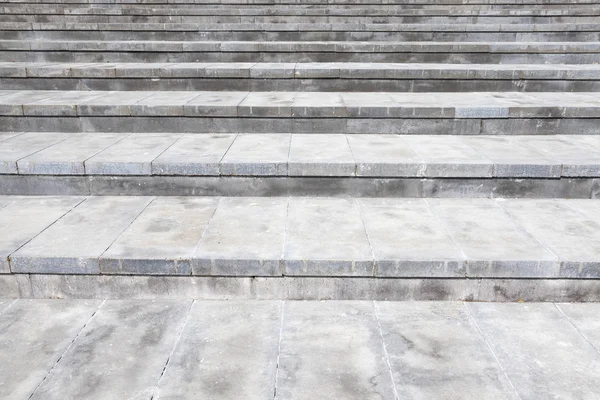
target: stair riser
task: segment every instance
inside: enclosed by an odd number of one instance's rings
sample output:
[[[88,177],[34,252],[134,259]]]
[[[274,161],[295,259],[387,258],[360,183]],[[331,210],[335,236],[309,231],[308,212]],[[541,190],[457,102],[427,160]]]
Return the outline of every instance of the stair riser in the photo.
[[[92,299],[146,299],[153,300],[163,298],[226,300],[244,299],[319,300],[371,300],[394,301],[431,300],[446,301],[535,302],[600,302],[600,280],[510,279],[442,279],[310,278],[304,277],[290,278],[179,277],[72,275],[58,275],[24,274],[0,276],[0,287],[7,298]]]
[[[439,52],[425,53],[383,53],[371,52],[359,53],[311,52],[173,52],[146,52],[60,51],[24,51],[2,50],[0,54],[0,59],[7,61],[44,62],[85,62],[89,63],[102,62],[216,62],[380,62],[403,63],[436,63],[469,64],[474,63],[487,64],[593,64],[600,63],[600,53],[570,53],[566,54],[510,53],[443,53]]]
[[[132,132],[136,133],[145,132],[220,133],[252,132],[257,133],[341,133],[400,134],[469,135],[486,134],[491,135],[532,134],[600,134],[600,119],[592,118],[575,118],[481,119],[477,118],[467,119],[413,119],[409,118],[387,119],[303,118],[229,118],[153,117],[6,117],[0,117],[0,131],[5,132]]]
[[[456,42],[460,41],[469,42],[549,42],[553,41],[562,42],[593,42],[600,41],[600,32],[467,32],[416,32],[412,33],[392,32],[330,32],[326,31],[296,32],[250,32],[246,31],[228,32],[192,32],[170,31],[166,32],[154,31],[75,31],[71,30],[59,31],[46,30],[30,31],[19,31],[8,30],[0,32],[0,37],[6,40],[96,40],[103,41],[124,40],[143,41],[147,40],[198,41],[224,41],[228,40],[243,41],[398,41],[403,42],[417,41]]]
[[[116,195],[145,196],[253,196],[266,197],[289,196],[346,197],[437,198],[562,198],[595,199],[600,197],[600,178],[522,179],[506,178],[486,179],[454,178],[425,179],[417,178],[365,178],[273,177],[199,177],[167,176],[65,176],[31,175],[27,176],[7,175],[0,175],[0,195],[90,195],[109,196]]]
[[[0,14],[0,22],[55,23],[213,23],[283,23],[364,23],[387,24],[412,24],[416,23],[429,24],[449,24],[453,23],[468,24],[539,24],[562,23],[598,23],[599,14],[590,15],[538,16],[422,16],[418,15],[410,16],[278,16],[132,16],[110,15],[22,15]]]
[[[431,79],[415,80],[405,79],[399,80],[381,79],[285,79],[265,78],[261,79],[235,78],[124,78],[91,79],[85,78],[0,78],[0,87],[5,90],[29,90],[33,88],[37,90],[103,90],[126,91],[154,90],[159,91],[279,91],[366,92],[451,92],[490,91],[494,92],[505,91],[528,92],[600,92],[600,80],[475,80]]]

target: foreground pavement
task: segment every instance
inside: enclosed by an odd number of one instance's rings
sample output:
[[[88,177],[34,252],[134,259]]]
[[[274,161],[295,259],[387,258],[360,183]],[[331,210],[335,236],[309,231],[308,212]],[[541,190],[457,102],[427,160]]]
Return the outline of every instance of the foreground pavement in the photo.
[[[9,399],[344,399],[596,399],[600,397],[597,372],[600,368],[600,304],[413,302],[380,302],[360,301],[338,302],[146,300],[21,300],[0,300],[0,398]]]

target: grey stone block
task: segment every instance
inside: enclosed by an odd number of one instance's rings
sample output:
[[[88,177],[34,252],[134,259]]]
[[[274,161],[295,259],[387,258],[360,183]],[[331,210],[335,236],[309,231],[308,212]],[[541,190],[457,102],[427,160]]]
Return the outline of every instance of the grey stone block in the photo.
[[[240,134],[235,140],[222,159],[220,165],[221,175],[264,176],[286,176],[288,173],[288,156],[290,152],[290,146],[291,134]]]
[[[293,134],[291,141],[291,146],[289,151],[288,174],[290,176],[355,176],[356,167],[353,155],[345,135],[335,134],[316,135],[314,134]]]
[[[17,164],[19,160],[67,139],[70,135],[66,133],[45,133],[41,134],[31,133],[25,133],[20,135],[16,135],[2,141],[0,145],[0,173],[5,174],[16,174],[18,170]]]

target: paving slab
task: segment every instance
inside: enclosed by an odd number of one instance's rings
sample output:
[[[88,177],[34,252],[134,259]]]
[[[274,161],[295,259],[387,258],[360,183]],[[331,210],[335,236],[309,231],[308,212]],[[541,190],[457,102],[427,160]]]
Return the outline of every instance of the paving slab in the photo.
[[[584,304],[572,303],[565,303],[561,304],[555,304],[558,308],[568,319],[580,333],[591,345],[600,355],[600,321],[597,317],[600,311],[600,304],[596,303],[588,303]]]
[[[131,108],[132,115],[141,115],[178,116],[184,116],[184,106],[199,95],[198,93],[194,92],[172,91],[174,92],[158,92],[135,103]]]
[[[192,100],[189,101],[184,107],[184,114],[187,116],[213,116],[217,115],[222,116],[237,116],[238,112],[238,105],[245,99],[249,92],[195,92],[199,95]]]
[[[281,260],[284,242],[287,202],[287,198],[270,198],[222,198],[215,213],[202,237],[193,255],[192,263],[194,275],[205,275],[278,276],[282,275]]]
[[[85,161],[126,137],[126,134],[112,133],[114,134],[95,134],[91,135],[85,134],[74,135],[52,146],[48,147],[33,154],[17,161],[18,170],[20,174],[61,175],[81,175],[85,174],[85,169],[84,165]],[[41,133],[38,135],[46,135],[46,133]]]
[[[376,302],[375,306],[382,334],[398,394],[398,398],[413,399],[454,399],[458,397],[462,399],[520,399],[504,373],[462,303],[444,302],[415,303],[395,302]]]
[[[8,259],[13,253],[45,229],[54,223],[69,212],[83,200],[83,197],[63,197],[47,196],[41,197],[11,197],[4,207],[0,208],[0,225],[5,227],[6,231],[0,236],[0,273],[11,273]]]
[[[232,144],[237,135],[233,134],[210,134],[206,135],[185,135],[178,140],[158,157],[152,161],[152,175],[198,175],[203,176],[207,175],[216,176],[220,175],[220,163],[224,156]]]
[[[338,303],[334,302],[285,302],[277,384],[277,398],[284,399],[342,398],[347,399],[391,399],[395,398],[393,385],[384,355],[384,350],[372,302],[362,302]]]
[[[291,92],[251,92],[239,103],[238,110],[238,115],[241,116],[264,117],[292,117],[292,105],[294,102],[295,93]]]
[[[335,134],[293,134],[291,141],[291,146],[289,151],[288,176],[354,176],[356,167],[353,155],[345,135]]]
[[[502,277],[506,276],[517,277],[543,277],[548,276],[557,277],[559,272],[559,263],[557,257],[544,246],[491,200],[485,199],[426,199],[432,210],[441,223],[447,230],[467,259],[467,277]]]
[[[464,138],[453,136],[411,135],[407,135],[402,138],[426,164],[424,175],[431,178],[438,177],[448,178],[459,177],[487,177],[491,178],[493,175],[493,164],[491,160],[485,157],[477,151],[474,147],[470,146],[470,137]]]
[[[87,174],[98,175],[150,175],[152,172],[152,162],[172,145],[183,135],[181,134],[138,134],[130,136],[107,148],[89,159],[85,163],[85,169]]]
[[[286,226],[286,236],[284,256],[285,275],[336,276],[373,276],[374,270],[373,256],[361,217],[359,206],[355,199],[311,198],[290,198]]]
[[[49,375],[41,384],[31,399],[53,399],[76,398],[96,399],[119,398],[150,398],[156,395],[159,378],[178,339],[178,335],[183,326],[191,301],[181,300],[142,300],[114,301],[108,300],[97,312]]]
[[[161,398],[193,398],[230,399],[236,398],[242,393],[244,398],[272,400],[275,392],[276,373],[283,302],[237,301],[216,301],[212,302],[196,302],[190,312],[188,321],[157,389]]]
[[[446,230],[439,222],[424,200],[416,199],[359,199],[360,210],[376,263],[376,276],[391,277],[464,277],[466,273],[465,257],[456,245]]]
[[[596,384],[597,376],[596,372],[600,366],[600,356],[553,304],[520,304],[466,303],[467,307],[521,399],[560,398],[592,399],[600,396],[600,390]]]
[[[518,139],[496,136],[497,137],[488,136],[469,138],[468,144],[472,147],[484,157],[491,160],[494,164],[494,177],[527,177],[532,176],[557,177],[561,175],[561,165],[553,159],[546,158],[544,155],[535,150],[520,143]]]
[[[287,164],[290,148],[291,134],[239,134],[221,161],[220,167],[222,175],[250,175],[257,176],[266,175],[285,176],[289,173]]]
[[[9,138],[0,142],[0,173],[5,174],[13,174],[18,172],[17,162],[21,159],[60,142],[68,138],[70,135],[66,133],[51,133],[49,132],[42,135],[35,133],[26,133]]]
[[[77,104],[98,98],[104,95],[104,92],[70,91],[62,91],[50,97],[39,100],[25,101],[22,107],[24,115],[41,116],[77,116]]]
[[[347,136],[351,149],[357,164],[356,172],[357,176],[371,176],[412,177],[421,176],[424,174],[425,166],[423,161],[419,156],[408,144],[403,137],[395,135],[383,135],[358,134]]]
[[[156,92],[118,92],[111,91],[103,93],[105,95],[84,101],[77,105],[77,116],[90,116],[94,115],[109,116],[130,116],[132,112],[131,106],[137,102],[149,97]]]
[[[16,252],[11,255],[11,271],[22,273],[49,273],[98,274],[99,270],[98,258],[149,204],[153,198],[147,197],[90,197],[64,217],[45,230]]]
[[[28,399],[47,375],[93,315],[102,301],[98,300],[25,300],[18,300],[0,315],[0,343],[3,349],[0,359],[0,397],[7,399]]]
[[[192,271],[190,261],[193,253],[210,219],[215,212],[218,198],[199,198],[160,197],[154,200],[100,257],[100,269],[101,273],[118,274],[167,275],[190,275]]]
[[[560,276],[567,278],[600,278],[600,223],[596,222],[585,215],[571,208],[566,201],[556,201],[533,200],[527,203],[517,200],[498,201],[499,205],[506,210],[540,242],[559,258],[561,262]]]

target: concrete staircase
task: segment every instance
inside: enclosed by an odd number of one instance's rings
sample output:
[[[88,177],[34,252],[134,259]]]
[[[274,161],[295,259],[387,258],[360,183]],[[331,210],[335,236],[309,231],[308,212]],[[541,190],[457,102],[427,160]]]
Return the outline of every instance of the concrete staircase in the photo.
[[[412,299],[579,301],[600,300],[600,204],[596,201],[600,188],[600,1],[528,0],[370,0],[366,1],[216,0],[99,1],[19,0],[0,3],[0,227],[0,287],[6,297],[152,297],[405,300]]]

